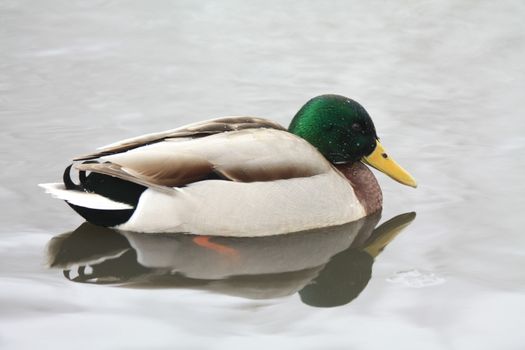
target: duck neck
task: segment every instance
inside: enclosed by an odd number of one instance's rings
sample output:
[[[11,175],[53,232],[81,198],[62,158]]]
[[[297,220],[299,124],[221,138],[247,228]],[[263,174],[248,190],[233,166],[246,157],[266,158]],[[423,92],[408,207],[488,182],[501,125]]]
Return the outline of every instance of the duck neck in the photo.
[[[374,213],[382,208],[382,192],[377,180],[371,170],[364,164],[358,161],[348,164],[337,164],[335,166],[348,180],[353,188],[358,200],[363,206],[367,215]]]

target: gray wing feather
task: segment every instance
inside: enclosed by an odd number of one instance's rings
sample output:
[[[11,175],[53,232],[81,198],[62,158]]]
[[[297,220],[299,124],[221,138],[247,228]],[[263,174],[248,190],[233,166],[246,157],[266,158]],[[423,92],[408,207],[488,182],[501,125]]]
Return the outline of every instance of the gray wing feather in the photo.
[[[185,127],[179,128],[157,133],[145,135],[125,140],[103,147],[96,152],[74,158],[73,161],[90,160],[105,156],[123,152],[146,145],[162,141],[167,139],[186,138],[194,138],[203,137],[214,134],[247,129],[270,128],[281,130],[286,130],[284,127],[276,123],[265,119],[252,117],[224,117],[207,121],[189,125]]]

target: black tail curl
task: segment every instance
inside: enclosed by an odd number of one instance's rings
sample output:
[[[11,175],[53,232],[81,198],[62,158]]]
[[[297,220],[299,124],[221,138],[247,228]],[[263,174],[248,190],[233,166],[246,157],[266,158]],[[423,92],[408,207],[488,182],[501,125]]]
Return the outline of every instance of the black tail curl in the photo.
[[[65,186],[67,190],[73,190],[84,191],[83,187],[80,185],[75,184],[71,178],[71,175],[70,175],[73,164],[70,164],[65,170],[63,174],[63,181]]]
[[[141,195],[146,189],[146,187],[115,177],[110,176],[93,172],[79,171],[78,177],[80,184],[76,184],[71,177],[72,164],[65,169],[63,176],[63,181],[66,189],[98,194],[114,201],[128,204],[134,207],[133,209],[127,209],[109,210],[89,208],[69,203],[68,203],[74,210],[88,221],[99,226],[115,226],[126,222],[132,215],[137,205]],[[83,163],[96,163],[96,161],[87,161]]]

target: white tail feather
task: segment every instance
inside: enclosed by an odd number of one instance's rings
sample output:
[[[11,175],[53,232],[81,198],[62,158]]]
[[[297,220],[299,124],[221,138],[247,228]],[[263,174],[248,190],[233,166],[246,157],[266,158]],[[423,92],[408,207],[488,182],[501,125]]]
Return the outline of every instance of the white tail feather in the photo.
[[[47,183],[45,184],[39,184],[39,186],[45,189],[46,193],[50,194],[55,198],[61,199],[78,206],[95,209],[106,210],[114,210],[131,209],[134,207],[125,203],[117,202],[103,196],[93,193],[84,192],[76,190],[70,190],[66,189],[63,183]]]

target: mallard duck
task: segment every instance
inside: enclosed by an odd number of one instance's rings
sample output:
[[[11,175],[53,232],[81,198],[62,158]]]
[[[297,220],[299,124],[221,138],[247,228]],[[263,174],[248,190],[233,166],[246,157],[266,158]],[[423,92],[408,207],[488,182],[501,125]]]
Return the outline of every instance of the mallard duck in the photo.
[[[272,121],[251,117],[224,117],[120,141],[101,148],[93,153],[75,158],[74,168],[78,171],[79,183],[75,183],[70,176],[71,164],[64,173],[62,183],[40,185],[54,196],[65,201],[89,222],[122,230],[148,233],[169,232],[186,232],[225,236],[262,236],[280,234],[342,224],[360,219],[382,208],[382,194],[376,179],[365,163],[383,172],[403,184],[416,187],[415,179],[388,155],[378,139],[374,125],[368,113],[359,103],[349,98],[337,95],[322,95],[309,100],[295,115],[288,129]]]

